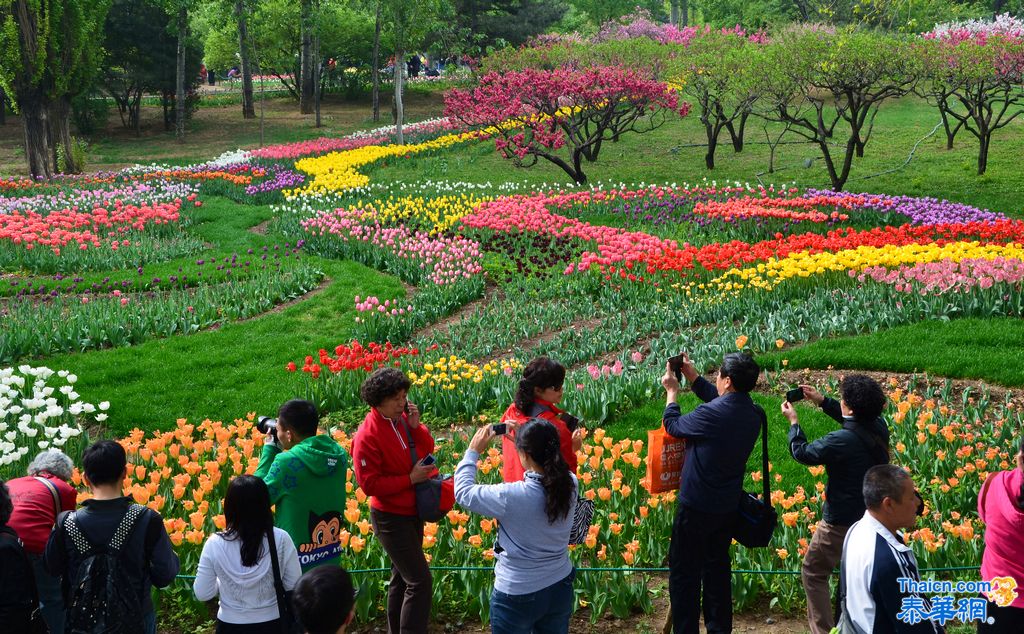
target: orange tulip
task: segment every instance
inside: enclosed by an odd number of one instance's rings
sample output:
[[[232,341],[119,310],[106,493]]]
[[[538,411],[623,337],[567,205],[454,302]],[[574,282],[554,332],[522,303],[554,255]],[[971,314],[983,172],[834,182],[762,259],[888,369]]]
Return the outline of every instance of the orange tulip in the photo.
[[[184,534],[180,531],[176,531],[169,534],[170,539],[172,543],[175,547],[181,546],[184,540]]]
[[[464,526],[459,525],[454,529],[452,531],[452,535],[456,541],[462,541],[463,538],[467,530]]]
[[[481,535],[471,535],[468,539],[468,543],[472,546],[477,548],[481,547],[483,541]]]
[[[605,487],[601,487],[598,491],[598,496],[601,501],[608,501],[611,497],[611,490]]]
[[[360,553],[365,548],[366,540],[358,536],[352,536],[350,540],[350,545],[352,549],[355,553]]]
[[[226,529],[226,519],[223,514],[219,514],[214,516],[213,521],[217,529],[222,531]]]
[[[371,526],[370,522],[365,519],[355,523],[356,526],[359,530],[360,534],[365,536],[370,532]]]

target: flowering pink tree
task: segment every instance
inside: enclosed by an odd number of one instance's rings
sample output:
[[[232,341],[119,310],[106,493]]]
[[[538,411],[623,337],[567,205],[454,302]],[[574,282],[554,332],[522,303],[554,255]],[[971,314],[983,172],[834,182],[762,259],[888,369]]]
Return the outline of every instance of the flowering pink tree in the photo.
[[[664,83],[646,78],[634,71],[617,67],[598,67],[584,70],[559,69],[555,70],[528,69],[503,73],[488,73],[473,90],[453,90],[446,96],[446,115],[468,126],[482,129],[495,138],[496,149],[517,166],[530,167],[543,158],[563,169],[577,183],[586,183],[583,161],[596,162],[604,140],[617,141],[621,134],[629,132],[643,133],[657,128],[672,114],[686,116],[690,104],[679,102],[677,93]]]
[[[979,143],[977,174],[985,174],[992,135],[1024,113],[1024,33],[1009,28],[985,30],[962,27],[927,35],[922,47],[926,80],[918,91],[938,105],[947,136],[947,148],[952,148],[953,138],[961,127],[977,138]]]

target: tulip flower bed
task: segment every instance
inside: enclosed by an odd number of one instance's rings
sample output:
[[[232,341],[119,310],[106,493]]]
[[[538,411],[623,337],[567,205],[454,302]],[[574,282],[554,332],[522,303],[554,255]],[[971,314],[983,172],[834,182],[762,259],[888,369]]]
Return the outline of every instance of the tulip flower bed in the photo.
[[[887,384],[894,460],[910,468],[928,506],[918,528],[908,533],[923,567],[978,564],[981,550],[980,525],[971,512],[977,489],[991,471],[1011,468],[1023,421],[1021,406],[1009,396],[995,400],[985,391],[954,392],[951,385],[912,381]],[[628,569],[665,566],[676,493],[649,495],[645,488],[645,440],[612,437],[599,426],[589,433],[578,455],[581,493],[597,505],[585,544],[571,548],[572,559],[581,570],[576,583],[580,608],[588,605],[593,622],[607,611],[621,618],[651,607],[650,574]],[[202,545],[212,532],[223,529],[222,498],[233,475],[254,472],[263,442],[251,416],[230,423],[178,420],[172,431],[148,434],[137,430],[121,440],[130,454],[127,494],[161,513],[186,575],[195,570]],[[432,566],[469,568],[434,571],[434,600],[456,596],[462,599],[449,605],[462,616],[487,618],[496,524],[455,507],[444,520],[426,525],[423,547]],[[796,570],[822,510],[825,475],[821,466],[780,473],[776,465],[790,457],[773,454],[769,475],[753,470],[744,485],[755,490],[764,476],[772,479],[772,502],[780,510],[780,523],[771,548],[750,550],[734,544],[735,569]],[[357,610],[360,620],[376,618],[385,596],[387,559],[368,522],[368,499],[354,482],[350,469],[345,525],[339,535],[346,568],[373,571],[356,576],[360,589]],[[804,594],[798,576],[733,575],[733,591],[739,610],[766,596],[777,598],[783,610],[795,609]],[[363,373],[378,364],[418,359],[412,350],[351,344],[325,360],[339,371]],[[28,384],[40,395],[52,370],[25,367],[0,371],[2,425],[17,414],[7,393],[25,393]],[[467,429],[426,418],[438,442],[435,453],[442,471],[452,471],[468,444]],[[446,370],[464,371],[465,361],[449,357],[447,366],[423,364],[411,396],[418,402],[428,402],[429,383]],[[479,461],[479,482],[499,482],[502,456],[494,446]],[[181,585],[167,593],[184,614],[201,612]],[[35,422],[19,424],[15,435],[34,430],[60,438],[53,421],[47,426]],[[21,401],[27,410],[60,407],[38,395]],[[329,432],[349,450],[353,426],[341,426]],[[71,413],[92,413],[98,408],[80,403]],[[88,497],[77,471],[73,478],[83,500]],[[77,399],[72,389],[60,388],[60,398]],[[474,424],[489,422],[487,414],[473,417]],[[60,373],[70,387],[76,378]],[[605,374],[600,368],[590,368],[591,375]],[[835,390],[835,381],[821,389]]]

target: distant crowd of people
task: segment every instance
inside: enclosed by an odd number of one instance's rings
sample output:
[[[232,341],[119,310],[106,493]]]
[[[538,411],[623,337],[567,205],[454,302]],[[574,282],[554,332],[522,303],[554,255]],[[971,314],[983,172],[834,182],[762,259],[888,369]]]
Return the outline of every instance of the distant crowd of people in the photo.
[[[232,478],[223,499],[224,529],[210,536],[203,547],[192,588],[198,601],[216,602],[216,632],[256,634],[303,631],[312,634],[341,634],[354,618],[357,591],[343,565],[341,538],[347,505],[346,474],[350,467],[369,500],[372,529],[392,564],[385,609],[389,634],[427,633],[433,596],[432,575],[423,549],[424,521],[434,521],[454,505],[497,521],[494,579],[490,600],[491,628],[496,634],[568,633],[574,605],[575,570],[567,548],[578,525],[590,526],[575,470],[585,432],[580,421],[560,408],[567,370],[555,360],[540,356],[525,367],[514,399],[497,424],[477,429],[451,479],[440,476],[434,456],[435,440],[409,396],[411,381],[397,368],[376,369],[359,390],[369,409],[354,438],[351,456],[322,429],[315,404],[300,399],[286,402],[275,419],[261,420],[265,440],[256,473]],[[80,469],[92,495],[78,507],[71,479],[75,464],[59,450],[43,451],[30,463],[27,475],[0,484],[0,622],[4,632],[53,633],[115,632],[155,634],[157,621],[150,590],[171,585],[181,566],[160,515],[123,494],[129,462],[121,444],[101,439],[84,450]],[[906,581],[921,581],[915,555],[899,531],[912,528],[925,507],[908,471],[890,463],[889,428],[882,414],[887,399],[880,385],[867,375],[844,376],[837,401],[808,385],[799,386],[780,407],[789,424],[790,455],[804,465],[823,465],[828,476],[822,519],[816,524],[801,567],[811,633],[943,632],[942,623],[930,618],[906,618],[908,604],[927,616],[929,600]],[[750,396],[761,370],[749,355],[726,354],[712,385],[685,355],[661,377],[667,400],[662,422],[667,435],[687,440],[668,560],[673,630],[678,634],[697,634],[702,613],[707,632],[732,631],[731,546],[740,511],[747,463],[765,422],[765,413]],[[991,474],[979,493],[978,512],[986,526],[981,578],[1024,580],[1024,443],[1014,469]],[[979,623],[979,632],[1024,632],[1024,593],[980,599],[990,618]],[[806,399],[839,424],[839,428],[809,443],[791,401]],[[477,484],[477,463],[499,437],[503,457],[502,484]],[[679,406],[683,379],[703,403],[685,414]],[[841,570],[837,616],[829,583],[835,567]]]

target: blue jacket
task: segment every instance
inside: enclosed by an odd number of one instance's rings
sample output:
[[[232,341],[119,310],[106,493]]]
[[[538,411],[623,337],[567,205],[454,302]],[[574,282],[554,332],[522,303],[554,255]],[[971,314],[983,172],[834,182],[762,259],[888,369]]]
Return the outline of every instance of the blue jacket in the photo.
[[[669,404],[664,411],[663,420],[664,428],[669,435],[687,440],[684,464],[681,479],[679,499],[680,504],[708,513],[730,513],[737,510],[741,496],[746,464],[759,434],[762,423],[762,411],[747,393],[732,392],[719,396],[716,388],[700,376],[692,385],[693,392],[705,402],[684,416],[676,403]]]

